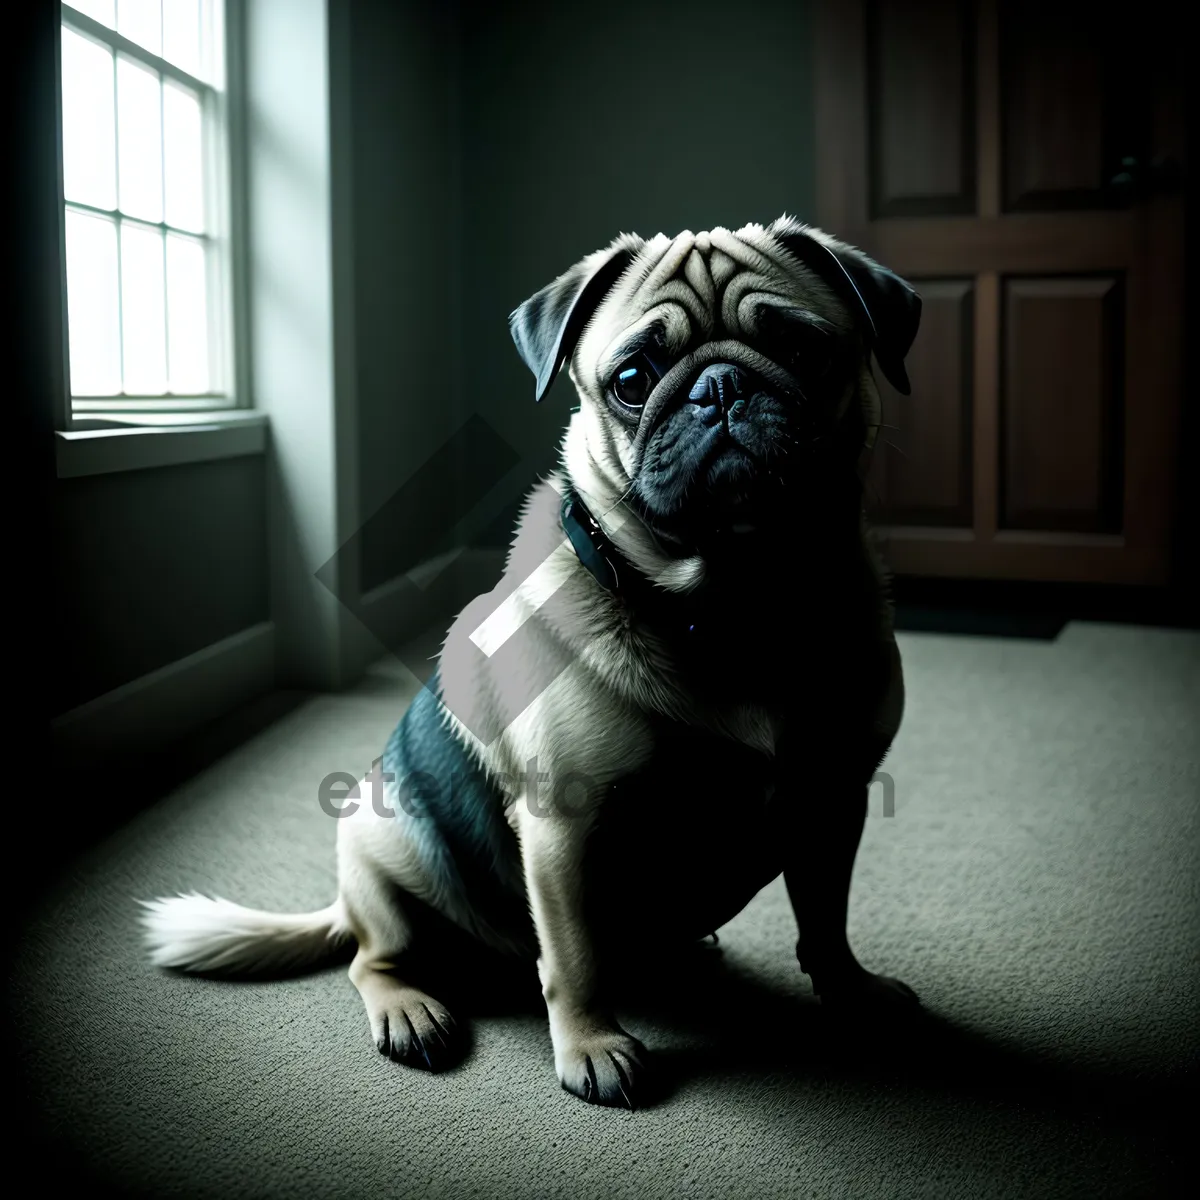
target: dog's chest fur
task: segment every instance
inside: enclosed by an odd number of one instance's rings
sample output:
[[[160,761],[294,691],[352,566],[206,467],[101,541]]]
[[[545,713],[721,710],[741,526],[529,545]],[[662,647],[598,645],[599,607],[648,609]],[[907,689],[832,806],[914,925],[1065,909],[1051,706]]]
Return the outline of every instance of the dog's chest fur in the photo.
[[[631,935],[701,937],[729,919],[781,869],[778,838],[771,837],[774,760],[772,755],[711,731],[659,716],[652,721],[653,750],[639,766],[609,783],[602,798],[584,817],[590,824],[585,862],[586,893],[590,925],[602,941],[606,931],[627,940]],[[508,818],[514,802],[545,806],[548,819],[562,819],[549,808],[556,803],[555,781],[549,780],[532,799],[521,787],[503,786],[464,747],[445,722],[435,678],[403,718],[384,755],[384,766],[399,788],[415,777],[439,784],[402,804],[393,794],[400,835],[412,840],[427,876],[423,891],[440,897],[444,913],[496,945],[532,948],[517,837]],[[559,798],[567,808],[580,803],[576,789],[566,789]]]

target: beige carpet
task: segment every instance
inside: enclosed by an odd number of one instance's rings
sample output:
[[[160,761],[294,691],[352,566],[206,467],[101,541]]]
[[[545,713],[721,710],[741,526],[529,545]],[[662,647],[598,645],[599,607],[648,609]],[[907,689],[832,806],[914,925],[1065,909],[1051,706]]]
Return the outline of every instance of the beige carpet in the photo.
[[[1174,1140],[1197,1064],[1198,801],[1200,797],[1200,634],[1074,623],[1055,641],[903,635],[910,708],[887,769],[895,779],[895,816],[885,817],[877,793],[856,876],[850,931],[865,963],[900,975],[925,998],[931,1017],[915,1029],[874,1028],[855,1038],[827,1025],[793,959],[793,929],[781,885],[773,885],[721,933],[721,951],[692,951],[631,991],[624,1017],[656,1052],[666,1092],[657,1106],[634,1113],[589,1108],[557,1088],[543,1016],[519,999],[474,1018],[474,1049],[460,1069],[432,1079],[380,1058],[355,993],[341,968],[281,984],[216,983],[157,974],[141,961],[134,899],[185,888],[211,891],[258,906],[305,910],[332,898],[334,822],[317,807],[317,783],[330,772],[368,767],[416,685],[401,666],[382,664],[350,695],[312,697],[101,844],[56,885],[22,935],[9,995],[25,1071],[15,1093],[54,1178],[156,1196],[620,1197],[625,1196],[1160,1196],[1172,1193],[1184,1146]],[[26,1139],[10,1167],[36,1152]]]

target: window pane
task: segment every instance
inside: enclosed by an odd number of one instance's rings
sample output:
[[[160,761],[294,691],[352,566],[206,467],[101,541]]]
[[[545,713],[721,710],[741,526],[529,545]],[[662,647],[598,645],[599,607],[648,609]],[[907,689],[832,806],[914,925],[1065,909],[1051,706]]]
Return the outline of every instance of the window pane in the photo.
[[[163,95],[163,108],[165,143],[166,223],[198,233],[204,231],[204,200],[202,166],[201,110],[199,98],[194,92],[164,80]]]
[[[135,394],[157,395],[166,392],[166,345],[163,236],[159,231],[123,223],[121,231],[121,284],[124,363],[124,391]]]
[[[156,73],[122,56],[117,58],[119,176],[119,206],[121,211],[154,222],[161,221],[163,216],[162,199],[163,195],[160,80]]]
[[[71,389],[74,395],[111,395],[120,392],[119,324],[117,249],[116,224],[109,219],[68,210],[65,216]]]
[[[161,15],[161,0],[117,0],[118,16],[118,30],[126,37],[156,54],[160,54],[162,46]]]
[[[115,13],[115,0],[72,0],[71,7],[111,28],[116,28]]]
[[[206,393],[209,389],[206,267],[204,245],[192,239],[168,234],[166,245],[169,329],[169,390],[174,393]]]
[[[65,28],[62,32],[62,63],[64,186],[66,199],[106,209],[116,208],[116,159],[114,101],[114,69],[112,51]]]
[[[163,40],[163,57],[196,77],[201,75],[200,49],[201,41],[199,0],[162,0]]]

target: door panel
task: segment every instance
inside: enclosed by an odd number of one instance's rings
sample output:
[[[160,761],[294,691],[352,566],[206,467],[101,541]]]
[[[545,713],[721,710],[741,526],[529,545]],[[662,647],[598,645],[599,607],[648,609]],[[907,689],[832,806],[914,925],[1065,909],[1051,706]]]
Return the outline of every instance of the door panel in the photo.
[[[1123,327],[1119,279],[1086,278],[1014,279],[1004,281],[1004,324],[1001,403],[1003,528],[1119,533],[1122,483],[1119,473],[1120,337]]]
[[[875,216],[905,216],[970,212],[975,209],[974,84],[970,5],[962,0],[921,0],[905,6],[871,4],[868,29],[872,203]]]
[[[816,0],[818,222],[914,282],[925,300],[921,330],[908,363],[913,395],[902,398],[882,384],[883,425],[872,465],[868,503],[892,569],[901,574],[1063,581],[1164,583],[1169,559],[1181,388],[1184,212],[1182,191],[1155,187],[1154,162],[1166,154],[1185,164],[1181,90],[1183,39],[1155,39],[1170,23],[1166,6],[1147,0],[1134,22],[1092,6],[982,0]]]

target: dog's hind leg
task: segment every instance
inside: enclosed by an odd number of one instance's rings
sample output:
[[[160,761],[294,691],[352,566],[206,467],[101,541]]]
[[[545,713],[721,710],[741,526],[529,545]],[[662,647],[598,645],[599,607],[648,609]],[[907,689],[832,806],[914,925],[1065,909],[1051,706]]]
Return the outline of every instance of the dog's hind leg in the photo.
[[[404,893],[372,866],[358,863],[349,877],[342,880],[343,901],[359,947],[348,972],[363,1001],[377,1048],[393,1060],[435,1072],[453,1065],[461,1056],[464,1040],[461,1030],[444,1005],[403,977],[405,960],[413,942],[413,925],[404,908]]]

